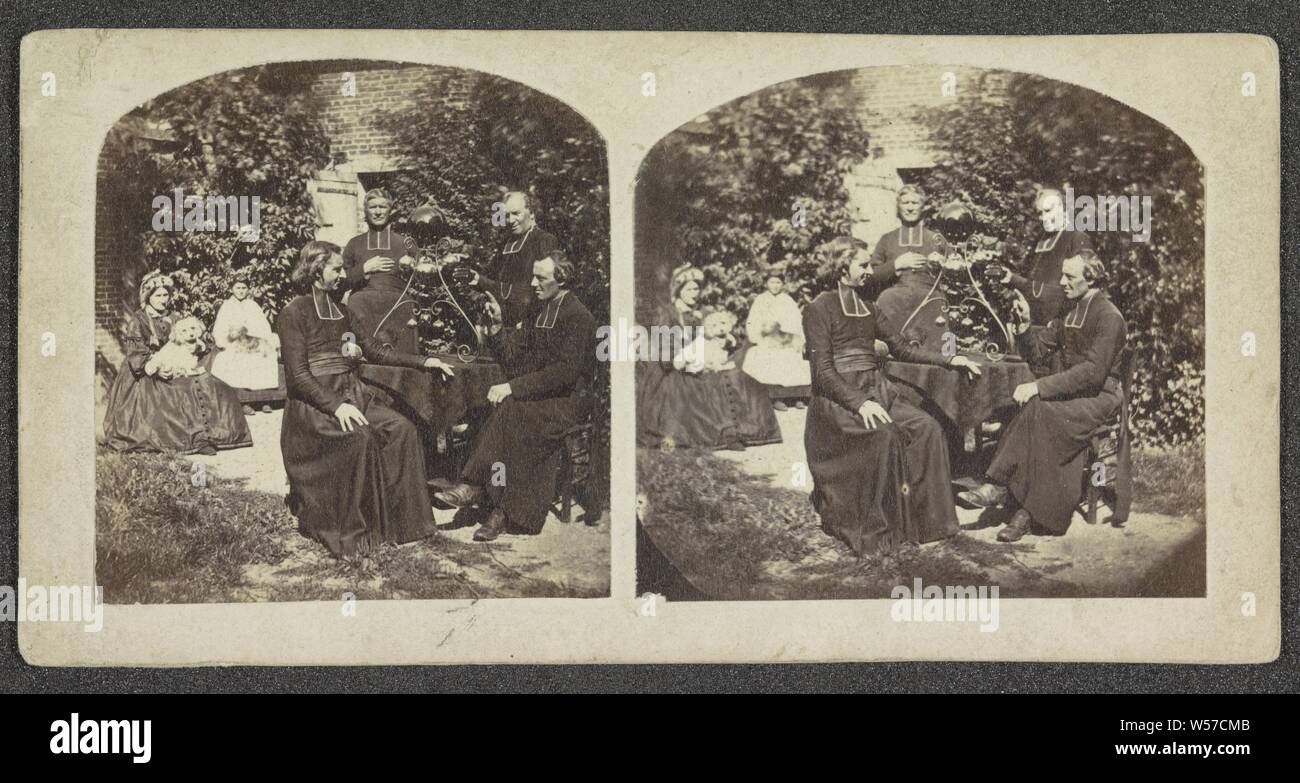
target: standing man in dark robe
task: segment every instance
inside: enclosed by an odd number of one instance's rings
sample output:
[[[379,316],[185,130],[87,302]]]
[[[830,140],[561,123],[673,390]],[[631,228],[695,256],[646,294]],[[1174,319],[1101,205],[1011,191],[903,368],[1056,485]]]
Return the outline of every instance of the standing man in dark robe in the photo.
[[[1017,387],[1012,397],[1023,406],[1007,427],[987,474],[990,482],[958,496],[974,506],[1000,506],[1012,498],[1020,507],[997,537],[1000,542],[1015,542],[1029,532],[1032,524],[1054,535],[1064,534],[1081,499],[1090,435],[1100,426],[1114,420],[1121,407],[1120,357],[1126,341],[1126,320],[1103,291],[1107,270],[1093,251],[1084,250],[1065,260],[1060,284],[1072,308],[1065,316],[1042,327],[1022,325],[1021,347],[1027,356],[1038,357],[1059,349],[1063,370]],[[1118,494],[1127,499],[1131,472],[1121,459]]]
[[[573,264],[557,249],[533,264],[531,286],[537,302],[519,330],[502,330],[498,308],[488,307],[495,323],[489,329],[489,347],[506,370],[508,381],[489,388],[487,400],[495,406],[461,474],[461,484],[433,496],[440,507],[461,507],[486,501],[492,508],[487,519],[474,535],[475,541],[492,541],[505,531],[533,534],[540,533],[555,493],[555,481],[566,430],[588,419],[596,358],[596,325],[594,317],[568,288],[575,273]]]
[[[517,328],[530,312],[535,301],[531,284],[534,264],[559,248],[556,237],[537,226],[532,202],[524,192],[509,192],[503,202],[507,226],[511,236],[498,253],[496,268],[491,277],[480,272],[472,282],[475,286],[492,295],[500,305],[503,323],[508,328]]]
[[[414,315],[414,300],[409,295],[410,265],[399,265],[400,258],[419,252],[414,238],[392,230],[390,223],[392,199],[386,190],[375,188],[365,194],[364,203],[367,231],[349,240],[343,251],[348,295],[346,302],[355,326],[368,336],[403,353],[420,353],[416,328],[407,325]]]
[[[900,332],[906,340],[916,339],[925,347],[939,349],[943,335],[948,329],[943,315],[944,295],[935,285],[940,265],[950,251],[949,244],[940,233],[926,227],[922,218],[926,198],[923,189],[910,183],[899,190],[897,198],[897,213],[901,223],[899,227],[884,234],[877,243],[871,257],[871,272],[867,295],[876,292],[874,298],[880,311]]]
[[[1043,326],[1063,316],[1071,308],[1060,283],[1063,261],[1085,250],[1091,250],[1091,242],[1087,234],[1067,227],[1063,194],[1057,188],[1042,189],[1036,196],[1034,206],[1043,227],[1043,233],[1027,260],[1028,276],[1022,276],[1008,268],[1002,282],[1010,285],[1023,295],[1029,306],[1030,325]],[[1031,368],[1039,378],[1060,369],[1049,361],[1045,364],[1031,362]]]
[[[857,292],[868,276],[866,244],[843,236],[827,246],[841,275],[835,290],[821,293],[802,313],[812,378],[812,393],[805,429],[805,457],[815,484],[812,499],[825,532],[845,542],[857,555],[888,553],[907,542],[924,543],[955,535],[959,527],[952,498],[947,440],[938,421],[901,399],[887,379],[875,351],[875,340],[885,341],[893,355],[904,361],[960,368],[973,377],[980,375],[979,365],[964,356],[947,357],[935,350],[909,344],[872,305],[867,304]]]

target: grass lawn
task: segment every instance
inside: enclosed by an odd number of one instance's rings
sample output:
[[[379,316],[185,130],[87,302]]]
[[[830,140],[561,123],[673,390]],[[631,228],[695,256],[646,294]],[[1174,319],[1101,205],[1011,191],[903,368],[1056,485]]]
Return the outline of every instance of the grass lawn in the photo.
[[[96,573],[107,604],[338,600],[350,592],[359,600],[399,598],[446,599],[509,597],[599,597],[589,589],[533,576],[502,563],[489,546],[463,544],[440,534],[412,544],[385,547],[360,567],[332,558],[322,546],[300,536],[282,498],[271,493],[246,490],[210,475],[197,487],[192,480],[193,463],[181,457],[149,454],[120,454],[102,450],[96,455]]]
[[[919,577],[927,584],[966,585],[997,583],[997,573],[1032,572],[1034,596],[1079,595],[1078,588],[1053,573],[1074,567],[1063,562],[1026,569],[1021,558],[1035,547],[1033,538],[1012,547],[962,533],[950,539],[921,546],[909,545],[888,556],[874,555],[858,558],[842,543],[823,533],[806,491],[776,487],[762,478],[746,474],[734,463],[702,451],[640,449],[638,463],[638,489],[646,498],[643,523],[657,546],[696,587],[712,598],[738,600],[840,598],[887,598],[893,587]],[[1135,512],[1186,518],[1204,525],[1204,460],[1201,446],[1166,451],[1135,453]]]

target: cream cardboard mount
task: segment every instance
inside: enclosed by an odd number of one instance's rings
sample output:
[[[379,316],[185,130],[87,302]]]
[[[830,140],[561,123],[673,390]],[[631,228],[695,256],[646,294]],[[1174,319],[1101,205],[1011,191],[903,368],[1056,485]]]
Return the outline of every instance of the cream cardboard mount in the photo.
[[[30,34],[22,41],[20,98],[19,521],[21,585],[9,589],[23,657],[40,666],[140,666],[313,664],[873,661],[878,660],[1012,660],[1242,663],[1273,660],[1280,646],[1279,324],[1280,123],[1278,50],[1268,38],[1237,35],[1050,37],[925,37],[662,33],[261,30],[53,30]],[[608,597],[288,602],[228,604],[96,604],[96,579],[95,221],[97,157],[111,126],[141,103],[198,78],[275,61],[380,60],[471,69],[515,80],[563,101],[592,123],[607,143],[611,215],[611,322],[634,321],[634,191],[638,168],[656,141],[724,103],[781,82],[827,71],[902,66],[943,74],[960,67],[1034,73],[1103,93],[1157,120],[1186,142],[1203,166],[1205,182],[1205,325],[1206,585],[1204,598],[1007,599],[980,611],[981,622],[922,621],[943,612],[901,610],[898,600],[677,602],[636,594],[636,467],[634,365],[612,363],[610,586]]]

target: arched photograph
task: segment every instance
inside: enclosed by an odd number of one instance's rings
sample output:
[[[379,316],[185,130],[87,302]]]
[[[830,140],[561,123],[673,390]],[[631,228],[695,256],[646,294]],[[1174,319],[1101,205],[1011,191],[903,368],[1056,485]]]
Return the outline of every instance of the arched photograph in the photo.
[[[896,66],[829,72],[776,84],[712,109],[658,141],[641,164],[636,191],[635,263],[638,334],[645,349],[637,358],[637,590],[679,600],[890,598],[902,587],[998,586],[1001,597],[1192,597],[1205,595],[1205,172],[1194,151],[1165,125],[1097,91],[1028,73],[950,66]]]
[[[467,69],[389,62],[333,60],[275,63],[220,73],[164,91],[119,119],[103,143],[97,175],[95,238],[97,414],[96,580],[109,604],[421,598],[601,597],[609,595],[609,373],[595,358],[596,324],[609,323],[609,203],[606,143],[591,124],[569,106],[521,83]]]

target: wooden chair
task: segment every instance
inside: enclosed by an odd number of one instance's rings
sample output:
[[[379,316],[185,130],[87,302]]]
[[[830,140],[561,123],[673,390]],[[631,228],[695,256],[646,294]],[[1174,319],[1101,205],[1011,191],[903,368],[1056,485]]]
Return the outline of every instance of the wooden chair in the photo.
[[[573,522],[573,508],[575,495],[584,508],[583,521],[592,525],[592,509],[588,508],[591,501],[587,485],[592,476],[592,452],[591,445],[593,424],[589,421],[574,426],[565,431],[561,448],[561,459],[557,471],[556,496],[550,508],[564,524]]]
[[[1131,373],[1132,351],[1126,346],[1120,356],[1121,402],[1117,419],[1095,428],[1090,438],[1089,451],[1083,478],[1086,489],[1082,511],[1087,524],[1097,524],[1097,507],[1104,501],[1112,510],[1112,524],[1119,526],[1127,521],[1129,500],[1131,496],[1131,440],[1130,423]],[[1099,485],[1095,480],[1097,463],[1104,465],[1104,481]]]

